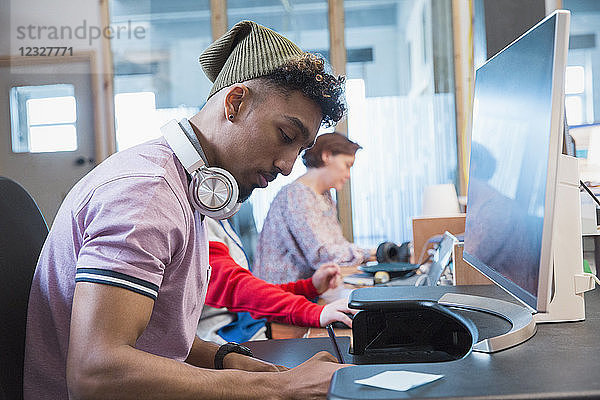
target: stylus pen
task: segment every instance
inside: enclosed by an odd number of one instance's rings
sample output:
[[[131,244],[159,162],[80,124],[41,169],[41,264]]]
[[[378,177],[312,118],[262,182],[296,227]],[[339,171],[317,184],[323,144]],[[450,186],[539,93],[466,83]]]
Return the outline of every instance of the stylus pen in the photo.
[[[333,346],[336,353],[337,358],[339,362],[339,363],[343,364],[345,363],[341,352],[337,342],[335,334],[333,328],[331,324],[328,324],[326,327],[329,337],[331,340]]]

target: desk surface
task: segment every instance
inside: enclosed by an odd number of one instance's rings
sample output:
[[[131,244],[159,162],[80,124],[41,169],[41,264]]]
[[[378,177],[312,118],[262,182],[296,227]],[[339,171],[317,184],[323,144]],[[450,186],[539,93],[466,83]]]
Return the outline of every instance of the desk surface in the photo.
[[[434,398],[438,397],[479,399],[502,398],[518,399],[543,398],[551,399],[571,397],[576,398],[600,398],[600,360],[598,356],[600,348],[600,289],[586,293],[586,321],[556,324],[539,324],[537,333],[528,341],[515,347],[493,354],[472,353],[463,359],[446,363],[355,366],[340,370],[333,376],[328,399],[357,399]],[[355,384],[354,380],[369,377],[386,370],[406,370],[446,375],[441,380],[407,392],[398,392],[373,388]]]
[[[493,354],[471,353],[462,360],[440,363],[369,365],[352,366],[335,372],[330,388],[328,399],[416,399],[421,398],[518,399],[600,398],[600,288],[585,294],[586,304],[586,321],[555,324],[539,324],[537,332],[530,340],[515,347]],[[404,370],[445,375],[441,380],[406,392],[389,391],[355,384],[353,380],[366,378],[387,370]],[[284,349],[289,353],[294,353],[294,347],[307,358],[319,350],[329,350],[327,341],[323,339],[297,339],[285,342]],[[281,353],[276,343],[271,343],[268,353],[272,356]]]

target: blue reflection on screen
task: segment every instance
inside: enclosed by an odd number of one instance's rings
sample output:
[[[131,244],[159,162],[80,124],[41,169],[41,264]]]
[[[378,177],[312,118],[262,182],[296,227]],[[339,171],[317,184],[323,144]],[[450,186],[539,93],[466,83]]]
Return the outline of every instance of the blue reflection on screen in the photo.
[[[552,81],[556,16],[546,21],[490,60],[476,72],[473,123],[465,239],[465,258],[501,285],[531,306],[536,308],[544,214],[552,106]]]

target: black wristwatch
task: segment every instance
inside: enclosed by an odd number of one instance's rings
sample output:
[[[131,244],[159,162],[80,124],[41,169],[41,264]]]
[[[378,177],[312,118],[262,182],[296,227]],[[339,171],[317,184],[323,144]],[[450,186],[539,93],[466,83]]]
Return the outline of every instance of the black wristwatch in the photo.
[[[248,356],[253,357],[253,353],[249,348],[234,342],[229,342],[220,346],[215,355],[214,360],[214,365],[215,369],[224,369],[223,364],[224,357],[228,354],[233,352],[236,353]]]

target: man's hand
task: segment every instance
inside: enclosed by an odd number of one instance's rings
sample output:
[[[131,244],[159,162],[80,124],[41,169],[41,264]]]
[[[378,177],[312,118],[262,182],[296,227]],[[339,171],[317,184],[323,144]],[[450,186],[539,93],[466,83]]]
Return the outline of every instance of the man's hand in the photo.
[[[345,314],[350,313],[354,314],[358,311],[351,309],[349,309],[347,305],[348,303],[348,299],[339,299],[329,304],[325,305],[320,315],[320,326],[323,327],[333,322],[338,321],[342,322],[348,326],[348,327],[352,327],[352,320]]]
[[[262,360],[236,353],[233,352],[226,355],[223,360],[224,369],[234,369],[252,372],[280,372],[289,370],[289,368],[272,364]]]
[[[337,370],[351,365],[347,364],[339,364],[334,356],[326,352],[319,352],[307,361],[292,369],[281,374],[286,380],[285,392],[290,394],[292,399],[322,399],[326,396],[333,373]]]
[[[341,279],[341,273],[340,268],[337,264],[333,263],[324,263],[316,270],[312,277],[312,282],[316,289],[319,294],[325,292],[326,290],[336,288],[339,284]]]

